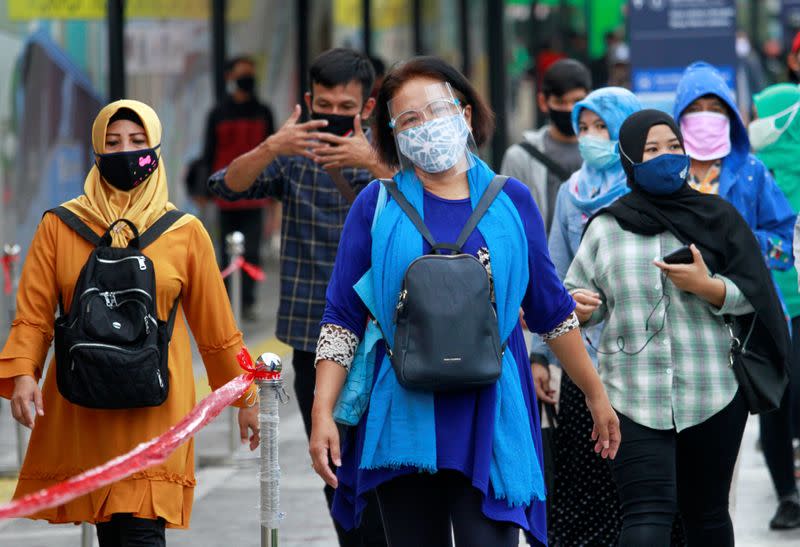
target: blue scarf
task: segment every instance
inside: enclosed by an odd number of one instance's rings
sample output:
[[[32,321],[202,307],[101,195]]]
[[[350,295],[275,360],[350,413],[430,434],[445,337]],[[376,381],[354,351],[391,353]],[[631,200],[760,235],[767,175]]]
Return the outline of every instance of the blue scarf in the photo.
[[[433,474],[437,469],[434,393],[406,390],[398,382],[388,357],[384,357],[380,365],[370,399],[365,438],[360,467],[364,469],[394,468],[408,465]],[[532,440],[529,414],[525,404],[517,365],[511,351],[505,351],[501,376],[496,385],[496,403],[490,478],[495,496],[512,506],[529,505],[534,498],[545,499],[544,481]],[[502,191],[479,223],[478,229],[489,246],[501,340],[506,341],[518,322],[519,310],[528,282],[527,240],[522,221],[511,199]],[[422,236],[393,200],[386,205],[372,233],[372,275],[377,318],[387,338],[393,340],[395,332],[393,314],[407,266],[424,251]],[[476,165],[467,172],[473,209],[495,175],[485,164],[475,157]],[[411,170],[395,175],[399,189],[424,218],[422,184]]]
[[[630,191],[627,184],[627,179],[617,153],[617,161],[602,171],[589,166],[584,162],[581,168],[570,177],[566,184],[572,202],[585,216],[585,221],[597,211],[613,202]],[[616,87],[606,87],[594,91],[581,101],[575,104],[572,113],[572,121],[576,134],[579,134],[578,123],[582,110],[587,109],[598,115],[606,125],[611,142],[619,139],[619,130],[625,119],[642,108],[637,97],[627,89]]]

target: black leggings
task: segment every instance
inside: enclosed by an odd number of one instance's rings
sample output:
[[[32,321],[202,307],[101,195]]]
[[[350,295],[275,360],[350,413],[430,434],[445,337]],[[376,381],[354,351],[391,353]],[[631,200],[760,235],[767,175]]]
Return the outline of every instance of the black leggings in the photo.
[[[115,513],[109,522],[97,523],[96,527],[99,547],[166,547],[165,532],[165,521],[161,519],[154,520],[134,517],[130,514]]]
[[[677,434],[675,430],[657,430],[644,427],[619,413],[622,443],[612,466],[613,475],[618,488],[621,504],[623,523],[618,545],[622,547],[669,547],[671,531],[676,510],[680,509],[688,546],[732,547],[734,543],[733,527],[728,510],[728,500],[733,472],[747,417],[747,408],[743,397],[739,393],[728,406],[701,424],[686,429]]]
[[[444,470],[433,474],[419,473],[398,477],[377,487],[378,500],[389,547],[451,547],[451,525],[456,547],[516,547],[519,542],[519,529],[516,524],[491,520],[482,513],[482,495],[462,473]]]

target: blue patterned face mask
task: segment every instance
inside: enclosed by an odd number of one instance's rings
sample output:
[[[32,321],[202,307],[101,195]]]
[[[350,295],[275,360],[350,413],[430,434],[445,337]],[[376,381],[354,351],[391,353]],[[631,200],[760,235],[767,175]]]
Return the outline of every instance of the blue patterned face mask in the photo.
[[[428,173],[441,173],[454,167],[464,156],[470,131],[462,114],[457,114],[440,118],[429,120],[418,126],[400,132],[396,135],[399,151],[405,156],[417,167]]]

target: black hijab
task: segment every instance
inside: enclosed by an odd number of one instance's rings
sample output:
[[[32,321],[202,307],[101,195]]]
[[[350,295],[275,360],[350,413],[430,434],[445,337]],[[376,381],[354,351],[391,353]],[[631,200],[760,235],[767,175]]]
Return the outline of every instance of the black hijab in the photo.
[[[697,192],[687,184],[671,195],[655,195],[645,192],[637,185],[631,160],[637,163],[642,161],[644,147],[650,128],[660,124],[669,126],[683,145],[682,133],[669,114],[654,110],[642,110],[630,116],[623,124],[620,130],[619,145],[622,151],[621,160],[632,191],[596,214],[593,218],[606,213],[613,216],[623,230],[642,235],[653,236],[665,231],[670,232],[685,245],[694,243],[700,251],[711,272],[727,277],[740,289],[755,309],[757,321],[750,344],[751,349],[760,355],[769,356],[771,363],[788,371],[788,359],[790,342],[788,330],[782,307],[760,246],[748,224],[733,206],[721,197]],[[751,314],[740,318],[745,325],[750,325],[753,318]]]

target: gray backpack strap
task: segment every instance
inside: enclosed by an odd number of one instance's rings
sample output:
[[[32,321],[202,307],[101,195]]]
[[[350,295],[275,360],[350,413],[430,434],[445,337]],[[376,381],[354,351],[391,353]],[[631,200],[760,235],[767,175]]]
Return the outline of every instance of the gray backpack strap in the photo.
[[[381,183],[385,186],[390,195],[409,218],[428,243],[433,247],[437,244],[435,239],[416,209],[399,190],[395,181],[388,179],[380,179]]]
[[[479,222],[503,188],[509,177],[501,175],[495,175],[489,186],[487,187],[460,234],[455,245],[459,250],[462,249],[468,238],[476,228]]]

